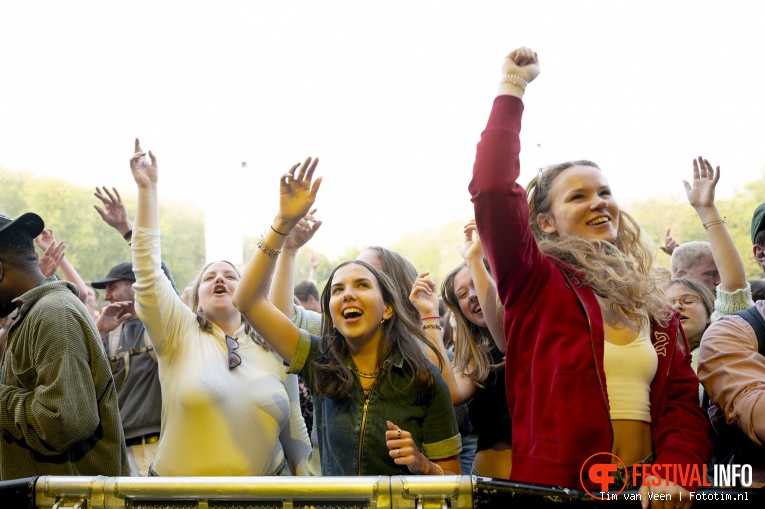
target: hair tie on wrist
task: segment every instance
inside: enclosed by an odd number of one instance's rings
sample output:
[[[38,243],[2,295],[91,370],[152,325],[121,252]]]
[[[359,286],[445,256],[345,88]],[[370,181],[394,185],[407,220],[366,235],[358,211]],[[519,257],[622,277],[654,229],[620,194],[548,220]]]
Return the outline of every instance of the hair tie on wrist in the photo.
[[[287,236],[290,234],[288,233],[283,233],[277,230],[271,226],[271,229],[276,233],[282,236]]]
[[[726,224],[725,218],[721,219],[723,220],[715,220],[705,223],[703,223],[705,230],[712,226],[720,224]]]
[[[422,321],[430,319],[440,319],[441,317],[437,315],[435,316],[430,316],[422,317],[421,320]]]

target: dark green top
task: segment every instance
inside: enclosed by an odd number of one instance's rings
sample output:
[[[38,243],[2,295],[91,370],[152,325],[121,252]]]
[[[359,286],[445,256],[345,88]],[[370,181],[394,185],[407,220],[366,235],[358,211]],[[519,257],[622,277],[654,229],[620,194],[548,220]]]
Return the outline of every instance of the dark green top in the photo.
[[[408,386],[412,376],[407,372],[400,354],[384,362],[393,364],[390,377],[382,373],[366,400],[358,378],[347,397],[338,400],[322,397],[316,392],[314,359],[319,356],[320,339],[301,329],[298,346],[289,367],[289,372],[300,374],[312,393],[314,406],[314,425],[317,433],[322,475],[330,476],[383,475],[411,475],[407,466],[395,464],[388,450],[385,436],[388,420],[411,433],[416,446],[429,459],[443,459],[457,455],[461,450],[461,440],[457,427],[454,409],[448,387],[437,368],[428,363],[436,382],[431,390],[425,391]],[[350,357],[346,361],[352,365]]]

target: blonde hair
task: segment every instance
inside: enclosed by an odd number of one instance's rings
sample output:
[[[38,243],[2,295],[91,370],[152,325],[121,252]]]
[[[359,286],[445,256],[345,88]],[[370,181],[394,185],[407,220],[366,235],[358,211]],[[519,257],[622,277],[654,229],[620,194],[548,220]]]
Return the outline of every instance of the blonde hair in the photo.
[[[466,264],[462,263],[449,272],[443,279],[441,289],[442,299],[449,310],[455,315],[457,326],[454,336],[454,356],[453,369],[463,373],[467,376],[478,386],[482,388],[491,371],[499,369],[504,366],[504,362],[497,364],[493,363],[491,352],[494,347],[494,341],[487,327],[481,327],[469,321],[460,308],[454,285],[455,277],[463,268],[467,268]],[[488,270],[488,263],[484,260]]]
[[[543,169],[527,186],[530,225],[540,250],[545,254],[553,256],[583,272],[583,282],[601,297],[609,300],[611,312],[622,314],[633,321],[643,323],[648,318],[642,313],[643,309],[662,326],[666,326],[672,314],[665,296],[666,277],[653,268],[653,247],[642,233],[638,222],[630,215],[620,209],[616,240],[612,243],[598,240],[590,240],[562,234],[548,235],[537,224],[537,215],[550,212],[552,202],[550,190],[553,180],[565,170],[574,166],[587,166],[600,170],[597,164],[584,160],[566,162]]]

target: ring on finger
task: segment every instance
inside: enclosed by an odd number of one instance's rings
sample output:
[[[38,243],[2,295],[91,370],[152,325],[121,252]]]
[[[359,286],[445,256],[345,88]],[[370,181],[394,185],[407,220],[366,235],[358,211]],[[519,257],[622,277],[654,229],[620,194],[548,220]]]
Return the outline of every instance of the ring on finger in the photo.
[[[401,437],[401,431],[399,428],[397,431],[397,439],[400,439]]]

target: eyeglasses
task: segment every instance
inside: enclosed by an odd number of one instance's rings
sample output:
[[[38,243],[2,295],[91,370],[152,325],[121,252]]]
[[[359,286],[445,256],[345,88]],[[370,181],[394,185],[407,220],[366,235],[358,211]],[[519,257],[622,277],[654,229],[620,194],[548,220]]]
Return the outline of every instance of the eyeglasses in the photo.
[[[237,339],[233,337],[226,335],[225,337],[228,350],[229,371],[237,367],[241,364],[242,360],[239,354],[234,351],[239,348],[239,344]]]
[[[673,299],[672,300],[672,305],[682,305],[683,308],[688,309],[695,307],[697,303],[702,300],[700,296],[688,294],[685,294]]]

